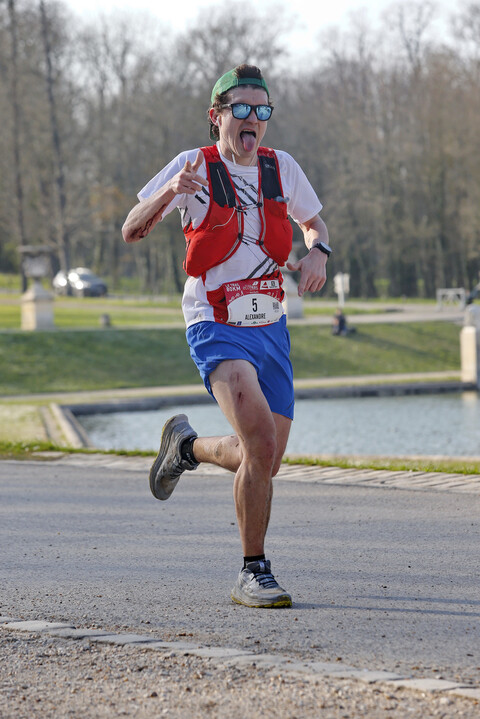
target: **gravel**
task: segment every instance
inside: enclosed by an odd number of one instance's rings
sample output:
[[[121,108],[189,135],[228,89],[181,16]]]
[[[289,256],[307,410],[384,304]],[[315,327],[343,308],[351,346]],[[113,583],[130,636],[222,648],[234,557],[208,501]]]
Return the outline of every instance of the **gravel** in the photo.
[[[193,716],[197,719],[231,717],[302,719],[375,719],[416,717],[424,719],[434,718],[478,719],[480,702],[447,694],[415,691],[352,680],[282,674],[281,668],[271,669],[247,666],[222,667],[211,661],[170,651],[165,653],[138,647],[99,644],[88,639],[72,640],[32,633],[28,634],[10,630],[0,632],[0,716],[4,719],[81,717],[91,719],[128,716],[143,719],[167,716],[171,718]]]

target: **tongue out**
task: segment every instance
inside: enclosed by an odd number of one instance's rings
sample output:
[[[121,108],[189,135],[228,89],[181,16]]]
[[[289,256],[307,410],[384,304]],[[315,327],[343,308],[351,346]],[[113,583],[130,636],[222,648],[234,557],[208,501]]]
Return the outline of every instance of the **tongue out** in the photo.
[[[244,131],[240,135],[244,150],[247,152],[252,152],[255,146],[256,139],[255,135],[249,132]]]

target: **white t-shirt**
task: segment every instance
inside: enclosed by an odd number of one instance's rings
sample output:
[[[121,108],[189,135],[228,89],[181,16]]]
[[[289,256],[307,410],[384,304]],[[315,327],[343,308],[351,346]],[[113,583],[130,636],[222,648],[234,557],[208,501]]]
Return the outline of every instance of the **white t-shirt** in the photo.
[[[238,165],[220,155],[229,172],[236,189],[237,195],[244,209],[244,233],[240,247],[227,261],[207,271],[205,281],[200,277],[190,277],[186,280],[182,302],[182,307],[187,327],[199,321],[214,321],[213,308],[208,302],[206,292],[219,288],[223,283],[269,274],[277,269],[278,265],[266,255],[256,243],[260,235],[261,227],[258,209],[255,204],[258,196],[258,167]],[[296,161],[286,152],[276,151],[279,164],[283,195],[287,200],[287,212],[296,223],[305,223],[321,211],[322,205],[304,173]],[[176,196],[163,212],[164,217],[176,207],[180,210],[183,228],[192,221],[194,228],[198,227],[205,217],[209,206],[209,187],[203,187],[196,195],[182,194]],[[183,168],[188,159],[193,165],[199,149],[192,149],[178,155],[137,194],[140,201],[150,197]],[[197,173],[206,179],[206,166],[204,161]],[[232,218],[236,212],[232,208]]]

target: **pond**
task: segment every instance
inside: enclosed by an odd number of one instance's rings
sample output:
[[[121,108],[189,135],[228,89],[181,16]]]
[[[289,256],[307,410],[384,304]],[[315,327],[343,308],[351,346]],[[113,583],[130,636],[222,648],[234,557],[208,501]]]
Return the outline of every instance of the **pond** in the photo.
[[[366,454],[395,456],[420,455],[463,457],[480,456],[480,397],[475,391],[451,394],[323,399],[302,399],[296,401],[296,412],[286,452],[293,454]],[[211,436],[231,433],[232,429],[214,402],[208,404],[171,406],[152,411],[120,412],[80,416],[79,420],[95,446],[100,449],[157,450],[163,424],[170,416],[182,412],[188,415],[190,422],[195,429]]]

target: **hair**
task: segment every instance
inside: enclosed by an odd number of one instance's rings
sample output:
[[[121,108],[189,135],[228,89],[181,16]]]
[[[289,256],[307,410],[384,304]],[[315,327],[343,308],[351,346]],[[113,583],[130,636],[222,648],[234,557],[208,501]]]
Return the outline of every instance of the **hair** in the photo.
[[[238,66],[233,70],[237,78],[249,78],[264,79],[261,71],[258,67],[244,63]],[[222,105],[227,104],[229,97],[230,89],[224,92],[216,95],[212,104],[209,109],[213,108],[218,111],[220,110]],[[212,121],[209,115],[209,111],[207,111],[210,133],[217,141],[219,138],[219,128]],[[254,84],[250,85],[246,84],[241,86],[244,87],[259,88],[259,86]],[[270,98],[267,102],[271,105]]]

